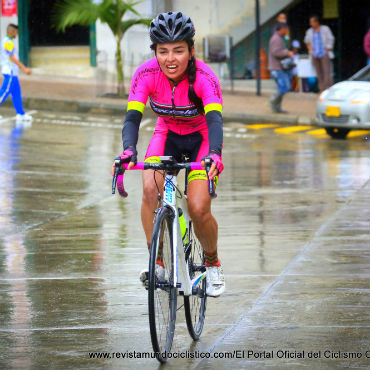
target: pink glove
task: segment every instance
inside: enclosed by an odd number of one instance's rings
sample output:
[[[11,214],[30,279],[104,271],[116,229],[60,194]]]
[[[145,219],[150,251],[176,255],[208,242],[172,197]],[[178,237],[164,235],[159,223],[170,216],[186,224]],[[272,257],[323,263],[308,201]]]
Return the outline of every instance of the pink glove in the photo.
[[[137,161],[137,152],[135,148],[131,146],[127,148],[129,149],[124,150],[122,154],[120,156],[121,159],[130,159],[130,161],[136,163]]]
[[[221,157],[218,154],[214,153],[209,156],[212,160],[216,167],[219,172],[220,175],[224,168]]]

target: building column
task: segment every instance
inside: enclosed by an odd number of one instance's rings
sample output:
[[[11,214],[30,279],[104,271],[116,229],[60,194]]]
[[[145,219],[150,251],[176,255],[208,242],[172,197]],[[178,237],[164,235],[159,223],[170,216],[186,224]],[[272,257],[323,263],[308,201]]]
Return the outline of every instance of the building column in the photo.
[[[97,54],[96,39],[96,26],[95,24],[90,26],[89,34],[90,52],[90,66],[95,67],[97,66],[97,62],[96,58]]]
[[[19,37],[19,55],[21,62],[27,66],[29,65],[30,40],[29,42],[28,14],[29,12],[29,0],[18,0],[18,15]]]

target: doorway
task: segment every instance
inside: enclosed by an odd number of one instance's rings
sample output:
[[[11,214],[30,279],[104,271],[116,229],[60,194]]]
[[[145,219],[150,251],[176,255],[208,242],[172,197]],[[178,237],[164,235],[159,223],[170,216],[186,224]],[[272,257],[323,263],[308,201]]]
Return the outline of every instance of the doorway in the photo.
[[[68,27],[65,32],[57,32],[51,18],[51,15],[54,5],[58,0],[29,0],[29,7],[28,20],[29,30],[30,46],[60,46],[89,45],[89,26],[77,26]]]

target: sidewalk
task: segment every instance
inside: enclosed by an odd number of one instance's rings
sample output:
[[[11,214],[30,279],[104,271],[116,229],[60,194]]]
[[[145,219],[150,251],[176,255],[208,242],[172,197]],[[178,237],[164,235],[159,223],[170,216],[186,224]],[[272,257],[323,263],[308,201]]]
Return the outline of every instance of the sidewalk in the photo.
[[[97,97],[99,89],[96,79],[79,79],[67,77],[32,75],[30,76],[20,76],[25,106],[28,110],[37,109],[86,113],[124,114],[128,100],[106,97]],[[223,89],[224,107],[224,120],[251,123],[265,123],[314,124],[317,95],[310,93],[288,93],[283,99],[283,109],[288,111],[288,114],[280,114],[272,113],[268,101],[271,90],[262,91],[262,96],[256,96],[255,89],[243,88],[238,84],[233,94],[228,86]],[[151,109],[147,107],[147,115],[152,114]]]

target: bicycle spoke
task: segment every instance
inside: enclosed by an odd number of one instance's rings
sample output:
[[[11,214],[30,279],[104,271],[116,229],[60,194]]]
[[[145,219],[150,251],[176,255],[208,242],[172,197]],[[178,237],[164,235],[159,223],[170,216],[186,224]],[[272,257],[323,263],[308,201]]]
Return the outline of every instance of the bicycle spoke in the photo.
[[[156,296],[155,300],[157,308],[156,311],[156,322],[158,326],[159,337],[158,340],[161,347],[165,347],[167,339],[167,329],[169,325],[170,317],[170,289],[165,289],[157,287],[155,292]],[[171,276],[171,254],[169,237],[169,233],[165,223],[164,222],[162,229],[160,240],[161,250],[161,259],[165,267],[165,283],[171,283],[168,277]]]
[[[206,278],[203,278],[198,284],[197,289],[201,288],[201,293],[194,294],[190,296],[185,296],[184,299],[185,313],[188,330],[194,340],[198,340],[203,328],[206,305],[206,296],[205,292],[206,286]],[[190,279],[193,279],[200,276],[204,271],[204,256],[202,247],[199,241],[196,237],[191,222],[189,224],[189,235],[190,251],[188,261]]]

